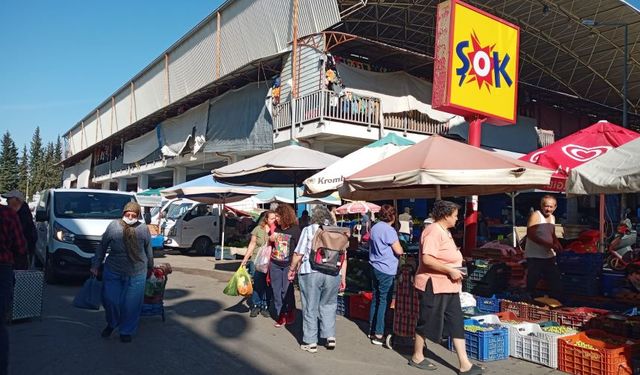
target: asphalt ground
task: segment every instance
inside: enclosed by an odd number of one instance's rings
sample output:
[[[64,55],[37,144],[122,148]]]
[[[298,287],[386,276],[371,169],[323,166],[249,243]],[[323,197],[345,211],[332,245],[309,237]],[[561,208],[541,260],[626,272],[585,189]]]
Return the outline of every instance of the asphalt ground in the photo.
[[[155,260],[170,263],[175,271],[169,277],[164,299],[166,322],[159,316],[142,317],[138,333],[130,344],[120,343],[117,332],[109,339],[100,338],[100,332],[105,326],[104,311],[81,310],[72,306],[72,301],[82,284],[82,280],[69,280],[60,285],[46,286],[42,318],[15,322],[9,328],[11,348],[10,357],[10,374],[89,374],[93,375],[138,374],[231,374],[303,374],[308,375],[355,374],[456,374],[456,355],[440,345],[429,343],[426,355],[438,366],[434,372],[410,368],[406,363],[411,351],[410,347],[397,347],[392,350],[372,345],[366,337],[367,323],[337,316],[337,348],[333,352],[320,347],[318,353],[312,354],[300,350],[301,324],[299,317],[294,325],[275,329],[272,320],[264,317],[249,318],[247,304],[239,297],[225,296],[222,291],[237,264],[233,262],[216,262],[210,257],[167,254]],[[520,360],[510,358],[506,360],[482,363],[488,374],[545,374],[560,373],[549,368]]]

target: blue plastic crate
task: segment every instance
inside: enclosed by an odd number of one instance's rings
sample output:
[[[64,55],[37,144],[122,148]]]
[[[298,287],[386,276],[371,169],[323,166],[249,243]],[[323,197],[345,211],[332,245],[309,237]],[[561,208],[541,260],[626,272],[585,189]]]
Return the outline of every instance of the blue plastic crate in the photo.
[[[625,286],[626,282],[626,276],[624,272],[606,271],[602,273],[601,278],[602,294],[605,296],[610,296],[614,295],[616,290],[621,288]]]
[[[476,300],[476,307],[479,312],[491,314],[492,313],[500,312],[500,299],[495,297],[495,295],[491,297],[473,296]]]
[[[509,333],[507,327],[497,327],[490,331],[483,331],[473,332],[465,330],[465,340],[466,350],[469,358],[481,361],[492,361],[506,359],[509,357]],[[473,325],[484,326],[476,320],[471,319],[465,319],[464,325]],[[449,348],[453,350],[453,344],[451,339],[449,339]]]
[[[583,254],[566,251],[568,252],[560,252],[556,257],[556,261],[559,269],[562,273],[584,275],[588,275],[592,276],[595,274],[600,274],[602,271],[602,267],[605,253],[587,253]]]
[[[337,315],[346,316],[348,316],[349,308],[349,295],[341,294],[339,294],[337,298],[337,312],[336,310]]]
[[[565,294],[572,294],[586,296],[596,296],[600,294],[600,278],[593,275],[564,274],[563,274],[562,277],[563,290]]]

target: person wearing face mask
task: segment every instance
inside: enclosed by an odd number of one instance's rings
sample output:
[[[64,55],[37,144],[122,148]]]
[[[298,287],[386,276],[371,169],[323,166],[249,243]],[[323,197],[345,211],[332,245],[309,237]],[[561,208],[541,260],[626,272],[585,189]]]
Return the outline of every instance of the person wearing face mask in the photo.
[[[102,237],[101,243],[92,260],[91,273],[96,277],[100,266],[104,261],[103,282],[103,301],[107,323],[106,327],[102,332],[102,338],[108,338],[117,327],[122,342],[131,342],[132,336],[137,330],[144,294],[146,275],[153,267],[153,256],[150,233],[147,227],[139,221],[141,210],[139,204],[135,202],[128,202],[123,209],[123,218],[115,220],[110,223]],[[108,248],[108,255],[105,260]]]

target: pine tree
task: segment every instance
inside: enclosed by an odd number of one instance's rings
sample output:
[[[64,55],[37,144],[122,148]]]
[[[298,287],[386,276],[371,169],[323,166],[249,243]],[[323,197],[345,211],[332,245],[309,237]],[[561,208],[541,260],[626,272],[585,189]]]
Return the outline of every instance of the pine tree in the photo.
[[[28,153],[26,145],[23,145],[22,154],[19,161],[18,173],[19,181],[19,190],[24,192],[26,199],[30,200],[31,191],[29,191],[30,187],[28,183],[29,174],[28,176],[29,168],[29,164]]]
[[[44,156],[43,153],[42,141],[39,127],[36,127],[30,145],[29,169],[30,183],[30,190],[34,192],[38,192],[42,190],[44,186],[44,182],[43,175],[45,171],[43,163]]]
[[[57,183],[56,178],[57,173],[55,163],[55,148],[52,142],[49,142],[44,149],[44,153],[42,163],[44,166],[44,173],[42,174],[43,184],[42,189],[46,189],[54,187],[57,187]]]
[[[19,185],[18,168],[18,152],[14,142],[11,137],[10,133],[6,131],[2,139],[2,144],[0,158],[0,191],[8,191],[18,189]]]
[[[55,179],[51,182],[55,182],[55,187],[61,187],[62,185],[63,167],[61,163],[63,157],[63,153],[62,142],[60,137],[58,134],[56,141],[54,152],[54,161],[57,165],[55,168],[56,172]]]

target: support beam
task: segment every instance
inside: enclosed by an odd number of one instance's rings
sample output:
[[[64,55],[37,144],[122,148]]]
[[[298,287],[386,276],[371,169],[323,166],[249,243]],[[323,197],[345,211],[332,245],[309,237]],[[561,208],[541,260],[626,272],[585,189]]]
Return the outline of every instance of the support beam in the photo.
[[[139,174],[137,178],[137,192],[140,192],[148,189],[149,181],[149,175],[147,174]]]
[[[110,181],[103,181],[101,184],[101,189],[104,190],[110,190]]]
[[[186,182],[186,168],[181,166],[177,166],[174,168],[173,175],[173,185],[175,185]]]
[[[125,178],[118,178],[118,191],[127,191],[127,179]]]

